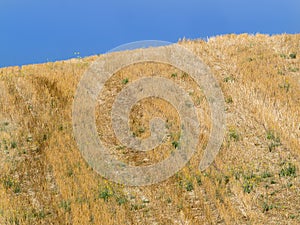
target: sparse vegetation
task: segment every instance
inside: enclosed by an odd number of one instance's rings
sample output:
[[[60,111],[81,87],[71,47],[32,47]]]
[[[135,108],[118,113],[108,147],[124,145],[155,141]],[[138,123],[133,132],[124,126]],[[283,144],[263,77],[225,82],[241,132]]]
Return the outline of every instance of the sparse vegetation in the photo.
[[[296,175],[296,166],[291,163],[289,163],[286,165],[285,163],[282,169],[280,170],[279,175],[282,177],[288,176],[295,177]]]
[[[167,137],[160,146],[147,152],[142,152],[129,149],[116,138],[111,126],[111,108],[115,98],[122,89],[142,76],[149,77],[155,74],[170,79],[186,91],[195,104],[200,123],[200,130],[198,147],[187,165],[167,180],[160,183],[142,187],[129,187],[106,180],[88,165],[79,151],[72,132],[72,105],[77,85],[86,69],[98,56],[66,61],[0,69],[0,224],[108,224],[248,224],[267,224],[273,221],[277,224],[298,224],[300,220],[299,211],[299,139],[300,85],[298,76],[300,65],[298,54],[300,35],[237,35],[233,34],[211,38],[207,41],[184,41],[179,43],[192,51],[207,64],[218,81],[225,97],[227,118],[226,136],[220,151],[213,163],[204,171],[199,171],[198,168],[209,139],[212,127],[211,114],[208,102],[203,91],[189,75],[170,65],[149,62],[129,66],[117,72],[108,80],[99,96],[95,112],[96,124],[99,138],[116,159],[134,166],[146,166],[160,162],[179,150],[181,120],[173,106],[162,100],[149,98],[139,102],[131,111],[129,123],[131,131],[140,139],[150,137],[149,121],[156,116],[166,121]]]

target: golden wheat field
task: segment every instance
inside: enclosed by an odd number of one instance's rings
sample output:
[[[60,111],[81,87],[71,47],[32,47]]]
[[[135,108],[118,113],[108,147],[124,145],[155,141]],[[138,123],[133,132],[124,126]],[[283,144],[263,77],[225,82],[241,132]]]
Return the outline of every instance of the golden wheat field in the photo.
[[[141,63],[124,68],[109,79],[98,99],[96,122],[99,137],[111,151],[112,155],[131,165],[141,166],[155,163],[167,157],[172,153],[179,138],[180,130],[178,115],[169,103],[161,99],[147,98],[140,102],[131,109],[129,122],[132,130],[137,137],[144,138],[150,136],[149,121],[153,116],[163,118],[168,124],[169,135],[166,142],[152,151],[140,153],[128,149],[117,140],[110,124],[110,113],[115,97],[125,86],[142,77],[161,76],[170,79],[182,87],[189,95],[193,101],[200,121],[201,134],[196,152],[183,169],[164,182],[142,187],[131,187],[112,182],[97,174],[84,160],[73,137],[72,114],[72,105],[77,86],[84,72],[98,56],[32,65],[4,68],[0,69],[0,224],[127,224],[300,224],[300,34],[264,35],[233,34],[208,38],[207,42],[203,40],[180,40],[179,44],[189,49],[208,65],[220,85],[225,98],[226,126],[226,133],[221,149],[214,162],[209,168],[202,172],[198,170],[198,165],[207,143],[211,128],[210,111],[205,95],[189,75],[171,66],[158,63]],[[127,54],[125,52],[111,54]]]

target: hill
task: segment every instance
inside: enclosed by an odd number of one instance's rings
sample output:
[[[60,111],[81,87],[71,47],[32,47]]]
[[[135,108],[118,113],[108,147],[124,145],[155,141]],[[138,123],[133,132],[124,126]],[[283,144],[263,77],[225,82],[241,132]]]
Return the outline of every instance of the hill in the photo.
[[[189,75],[172,66],[159,63],[141,63],[127,67],[117,72],[106,84],[98,99],[96,118],[97,129],[100,138],[116,157],[130,164],[139,166],[155,163],[171,154],[178,142],[180,125],[178,116],[170,104],[160,99],[145,99],[131,109],[130,126],[137,137],[144,138],[150,136],[149,121],[153,116],[164,118],[168,123],[169,135],[167,140],[163,145],[151,152],[137,153],[121,145],[116,138],[110,123],[110,114],[113,102],[116,96],[123,88],[139,78],[157,75],[170,79],[182,87],[189,94],[197,109],[197,114],[201,122],[200,127],[201,133],[196,153],[184,168],[164,182],[143,187],[129,187],[109,181],[96,173],[84,160],[73,137],[72,114],[72,105],[77,86],[83,74],[93,61],[102,56],[95,56],[43,64],[4,68],[0,69],[0,224],[300,224],[300,52],[300,34],[291,35],[287,34],[271,36],[258,34],[254,35],[243,34],[212,37],[207,40],[183,40],[178,43],[189,49],[207,64],[219,83],[225,98],[227,120],[225,137],[221,149],[214,162],[209,168],[202,172],[198,171],[198,165],[208,140],[211,127],[210,110],[204,94]],[[126,52],[112,54],[127,54]]]

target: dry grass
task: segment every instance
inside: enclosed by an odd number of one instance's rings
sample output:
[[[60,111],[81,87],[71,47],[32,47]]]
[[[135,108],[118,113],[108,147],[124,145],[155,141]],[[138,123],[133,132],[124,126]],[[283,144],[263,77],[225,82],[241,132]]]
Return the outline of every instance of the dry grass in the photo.
[[[121,145],[115,137],[109,121],[111,106],[115,97],[124,86],[141,77],[160,75],[173,80],[188,92],[196,105],[201,124],[198,150],[186,167],[165,182],[145,187],[126,187],[108,181],[97,174],[88,166],[80,154],[72,134],[71,108],[76,87],[83,73],[98,56],[59,62],[0,69],[0,224],[300,224],[300,218],[300,60],[300,35],[279,35],[275,36],[242,34],[244,35],[228,35],[211,38],[206,42],[201,40],[190,41],[184,40],[179,43],[190,49],[196,54],[209,66],[219,82],[226,100],[227,124],[227,134],[221,150],[214,163],[207,171],[199,172],[197,167],[207,142],[210,128],[209,110],[205,97],[202,92],[188,75],[171,66],[153,63],[140,64],[123,69],[117,73],[107,82],[103,91],[99,96],[97,123],[100,138],[116,157],[132,165],[145,165],[154,163],[169,155],[174,147],[171,143],[178,140],[179,126],[179,118],[175,110],[167,102],[157,99],[145,99],[131,110],[130,121],[133,132],[139,137],[144,138],[149,136],[149,120],[154,116],[159,116],[168,121],[170,135],[165,143],[153,151],[139,154]]]

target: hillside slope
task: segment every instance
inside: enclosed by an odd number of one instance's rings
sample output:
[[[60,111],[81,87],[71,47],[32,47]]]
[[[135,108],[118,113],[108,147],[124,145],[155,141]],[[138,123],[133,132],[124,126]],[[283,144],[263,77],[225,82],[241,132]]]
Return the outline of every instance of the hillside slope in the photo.
[[[300,34],[271,36],[242,34],[213,37],[206,42],[202,40],[184,40],[179,43],[191,50],[208,65],[218,81],[225,97],[227,121],[226,135],[221,149],[214,163],[204,172],[198,171],[198,165],[207,142],[211,125],[207,102],[202,92],[189,75],[171,66],[157,63],[142,63],[122,69],[109,80],[99,98],[96,122],[99,136],[118,158],[133,165],[146,165],[157,162],[171,154],[178,137],[179,121],[178,116],[172,106],[159,99],[146,99],[133,108],[129,117],[133,133],[142,138],[149,136],[149,119],[156,115],[165,118],[169,125],[170,137],[164,145],[152,152],[139,154],[121,145],[115,137],[110,124],[110,112],[115,96],[127,85],[141,77],[158,75],[171,79],[186,90],[194,101],[201,124],[201,134],[197,151],[185,168],[169,179],[161,183],[144,187],[128,187],[110,182],[93,171],[82,157],[73,137],[72,120],[72,105],[77,85],[84,72],[98,56],[43,64],[4,68],[0,70],[0,224],[300,224],[300,42]]]

